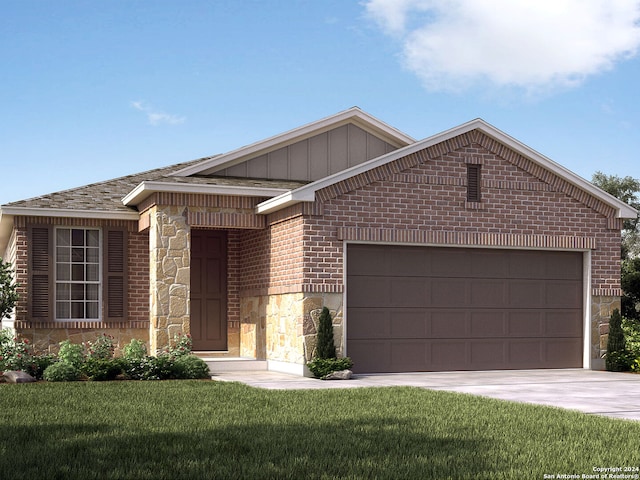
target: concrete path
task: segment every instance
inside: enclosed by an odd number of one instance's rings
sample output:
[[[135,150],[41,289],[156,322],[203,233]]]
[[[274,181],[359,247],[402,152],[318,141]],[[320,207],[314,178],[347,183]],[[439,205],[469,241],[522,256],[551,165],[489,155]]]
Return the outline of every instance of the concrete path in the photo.
[[[465,393],[518,402],[538,404],[576,410],[586,413],[640,421],[640,375],[627,373],[617,373],[577,369],[555,370],[493,371],[471,372],[438,372],[356,375],[350,381],[324,381],[269,371],[229,372],[214,375],[213,380],[241,382],[254,387],[269,389],[311,389],[408,386]]]

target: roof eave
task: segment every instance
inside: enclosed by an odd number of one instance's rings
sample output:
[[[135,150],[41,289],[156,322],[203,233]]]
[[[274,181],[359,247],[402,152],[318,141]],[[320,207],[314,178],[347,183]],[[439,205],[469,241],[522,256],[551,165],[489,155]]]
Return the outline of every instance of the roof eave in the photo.
[[[143,181],[122,199],[123,204],[127,206],[137,206],[144,200],[154,193],[160,193],[164,192],[215,195],[247,196],[258,197],[273,197],[281,195],[289,191],[289,189],[265,187],[256,187],[217,185],[189,184],[173,182],[165,182]]]

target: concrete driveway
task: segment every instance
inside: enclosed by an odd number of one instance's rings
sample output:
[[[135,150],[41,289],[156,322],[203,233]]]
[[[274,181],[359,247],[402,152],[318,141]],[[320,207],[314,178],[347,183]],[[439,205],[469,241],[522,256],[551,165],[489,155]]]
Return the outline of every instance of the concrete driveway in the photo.
[[[407,386],[472,394],[511,401],[544,405],[576,410],[586,413],[639,421],[640,417],[640,375],[576,369],[549,370],[492,371],[470,372],[440,372],[354,375],[354,379],[346,381],[324,381],[269,371],[227,372],[214,375],[213,379],[223,381],[238,381],[254,387],[269,389],[305,389]]]

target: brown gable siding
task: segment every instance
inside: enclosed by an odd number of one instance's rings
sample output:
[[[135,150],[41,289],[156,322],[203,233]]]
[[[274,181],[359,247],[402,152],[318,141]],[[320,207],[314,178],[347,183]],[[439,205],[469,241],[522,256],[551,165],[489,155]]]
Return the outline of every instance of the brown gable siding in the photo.
[[[217,170],[214,168],[201,173],[246,178],[277,179],[284,179],[304,181],[314,181],[377,157],[397,149],[390,144],[354,125],[348,124],[297,142],[251,159],[230,167]]]

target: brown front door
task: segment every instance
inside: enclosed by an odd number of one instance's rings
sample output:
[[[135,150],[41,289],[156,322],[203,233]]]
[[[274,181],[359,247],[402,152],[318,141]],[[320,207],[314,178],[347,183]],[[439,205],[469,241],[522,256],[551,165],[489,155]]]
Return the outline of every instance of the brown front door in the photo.
[[[227,349],[227,236],[226,231],[209,230],[192,230],[191,235],[191,332],[194,351],[218,351]]]

